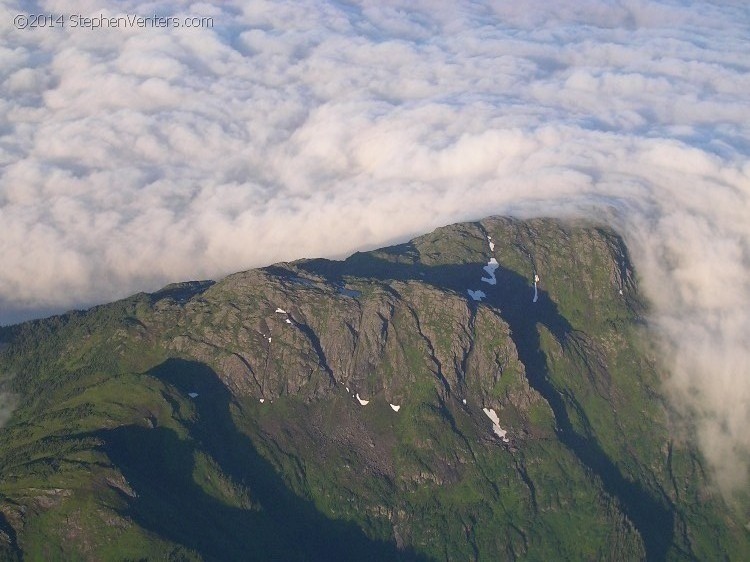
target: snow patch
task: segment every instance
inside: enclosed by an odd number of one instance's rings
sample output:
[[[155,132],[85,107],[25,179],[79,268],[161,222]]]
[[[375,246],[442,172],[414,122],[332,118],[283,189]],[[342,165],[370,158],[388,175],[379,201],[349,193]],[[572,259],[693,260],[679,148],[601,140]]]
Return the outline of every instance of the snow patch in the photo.
[[[362,406],[367,405],[369,402],[369,400],[365,400],[361,399],[358,393],[356,394],[356,398]]]
[[[487,273],[488,277],[482,277],[481,281],[488,283],[492,285],[496,285],[497,281],[495,274],[495,271],[500,267],[497,261],[494,257],[489,260],[487,265],[482,269]]]
[[[538,301],[538,293],[537,284],[539,281],[539,277],[536,273],[534,276],[534,294],[532,302],[535,303]]]
[[[278,308],[274,311],[277,313],[285,314],[288,313],[284,310],[280,308]]]
[[[499,424],[499,418],[494,410],[495,409],[483,408],[484,413],[491,419],[492,423],[492,428],[495,434],[499,436],[506,444],[510,440],[506,437],[507,431],[501,428]]]
[[[292,324],[292,322],[288,317],[286,320],[285,318],[285,322],[288,324]]]
[[[265,402],[266,401],[262,398],[260,398],[259,401],[261,404]]]
[[[491,236],[487,236],[488,244],[489,242],[490,251],[494,251],[495,245],[493,241],[492,240]]]
[[[194,392],[191,392],[187,395],[191,398],[195,398],[200,395],[199,394]]]
[[[499,418],[494,410],[494,409],[483,408],[484,413],[492,420],[493,424],[493,425],[498,424],[499,424]]]
[[[464,398],[462,401],[462,402],[464,405],[467,404],[467,400]]]
[[[272,339],[271,337],[268,337],[268,341],[269,343],[273,340]]]
[[[468,289],[467,291],[469,295],[473,300],[481,302],[482,298],[486,298],[486,294],[483,291],[479,290],[473,291],[475,290]]]
[[[390,404],[390,407],[395,411],[393,412],[397,412],[399,411],[401,406],[399,405]]]

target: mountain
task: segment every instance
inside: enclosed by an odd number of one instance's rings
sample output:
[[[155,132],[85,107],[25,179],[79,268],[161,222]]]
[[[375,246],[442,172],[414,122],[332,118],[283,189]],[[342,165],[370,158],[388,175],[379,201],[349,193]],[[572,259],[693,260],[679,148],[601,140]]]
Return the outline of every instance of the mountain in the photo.
[[[442,228],[404,244],[354,255],[343,261],[303,260],[235,274],[220,281],[180,283],[92,309],[1,328],[0,405],[7,411],[0,435],[0,559],[19,560],[741,560],[750,557],[748,531],[712,488],[698,448],[662,395],[659,362],[644,320],[648,308],[622,238],[603,225],[547,219],[523,221],[497,217]]]

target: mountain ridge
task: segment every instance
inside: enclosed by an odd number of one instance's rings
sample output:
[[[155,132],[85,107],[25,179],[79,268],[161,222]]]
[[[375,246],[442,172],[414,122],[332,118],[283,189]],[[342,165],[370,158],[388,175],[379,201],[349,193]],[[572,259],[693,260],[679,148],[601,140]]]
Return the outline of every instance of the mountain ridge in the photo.
[[[343,261],[302,260],[234,274],[218,281],[180,283],[81,312],[1,329],[8,347],[0,353],[0,381],[21,398],[1,437],[0,533],[9,556],[109,558],[115,555],[180,556],[186,559],[228,559],[250,548],[266,548],[267,558],[344,558],[371,551],[381,559],[528,558],[692,559],[724,554],[740,559],[748,550],[748,538],[721,500],[712,494],[695,445],[670,436],[668,408],[643,330],[648,304],[638,290],[637,276],[621,238],[608,227],[587,222],[495,217],[442,228],[401,245],[355,254]],[[215,532],[196,514],[183,531],[170,520],[191,509],[163,496],[179,481],[196,503],[215,513]],[[78,539],[67,541],[44,520],[58,521],[79,509]],[[87,520],[82,505],[94,505],[121,525],[115,532]],[[301,537],[296,550],[279,526],[290,512]],[[39,488],[42,476],[66,494],[53,500],[27,491]],[[152,467],[136,443],[171,451]],[[60,551],[39,551],[34,536],[43,537]],[[229,529],[264,528],[240,540]],[[270,490],[283,499],[286,512],[276,509]],[[483,291],[481,302],[467,291]],[[314,538],[321,528],[327,542]]]

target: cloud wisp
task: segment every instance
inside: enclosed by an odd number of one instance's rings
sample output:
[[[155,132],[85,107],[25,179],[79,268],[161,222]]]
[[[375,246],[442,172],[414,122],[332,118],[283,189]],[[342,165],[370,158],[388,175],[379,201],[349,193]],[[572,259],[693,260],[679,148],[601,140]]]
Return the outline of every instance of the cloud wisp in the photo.
[[[339,1],[224,2],[218,7],[184,1],[67,3],[37,1],[39,13],[203,15],[213,17],[214,27],[191,29],[12,29],[17,3],[2,2],[0,46],[0,323],[109,299],[176,280],[215,277],[237,270],[307,256],[334,256],[404,238],[450,222],[506,212],[528,215],[587,213],[613,221],[626,237],[657,310],[654,321],[668,351],[673,374],[668,385],[678,404],[698,416],[699,436],[724,491],[746,484],[750,443],[750,345],[750,161],[750,64],[746,55],[750,16],[744,2],[645,2],[641,0],[466,3]]]

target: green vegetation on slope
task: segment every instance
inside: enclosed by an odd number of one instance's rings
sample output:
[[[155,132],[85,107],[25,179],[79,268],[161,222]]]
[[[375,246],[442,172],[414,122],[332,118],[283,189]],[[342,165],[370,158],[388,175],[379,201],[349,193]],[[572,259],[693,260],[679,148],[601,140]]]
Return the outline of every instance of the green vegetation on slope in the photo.
[[[233,275],[219,282],[184,283],[93,309],[2,329],[0,340],[10,344],[0,352],[0,388],[16,396],[16,407],[0,434],[0,558],[34,560],[450,559],[617,560],[746,559],[750,551],[747,532],[712,492],[693,444],[671,436],[657,370],[647,358],[642,317],[646,310],[626,251],[616,234],[597,226],[545,220],[521,221],[494,218],[440,229],[403,245],[355,255],[345,261],[307,260]],[[491,256],[497,257],[496,286],[479,281]],[[508,441],[495,434],[483,407],[495,410]],[[482,289],[487,295],[481,304],[467,298],[467,289]],[[534,273],[540,276],[538,302],[532,303]]]

